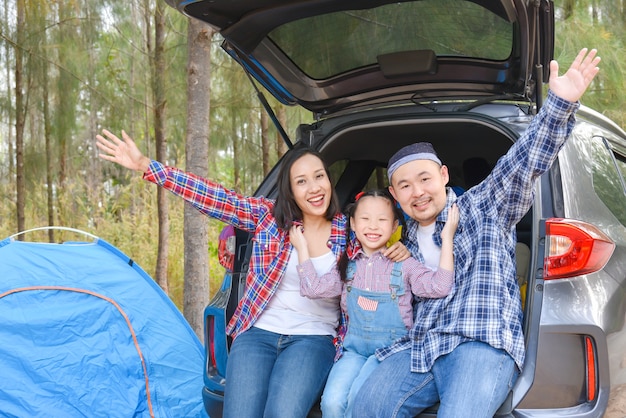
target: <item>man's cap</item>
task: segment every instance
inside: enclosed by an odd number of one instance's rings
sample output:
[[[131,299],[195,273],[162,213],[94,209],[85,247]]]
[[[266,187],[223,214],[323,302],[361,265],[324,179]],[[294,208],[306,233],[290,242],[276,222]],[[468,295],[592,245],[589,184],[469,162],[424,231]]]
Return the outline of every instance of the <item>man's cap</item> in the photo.
[[[438,157],[431,143],[427,142],[417,142],[402,148],[398,151],[390,158],[387,171],[389,182],[391,185],[391,179],[395,171],[401,166],[411,161],[418,160],[430,160],[442,165],[441,161]]]

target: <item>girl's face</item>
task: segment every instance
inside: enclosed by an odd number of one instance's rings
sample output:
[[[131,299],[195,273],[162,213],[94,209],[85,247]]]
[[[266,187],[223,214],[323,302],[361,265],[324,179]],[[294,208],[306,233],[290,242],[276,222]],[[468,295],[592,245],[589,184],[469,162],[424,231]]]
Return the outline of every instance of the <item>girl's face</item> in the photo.
[[[290,170],[290,179],[291,189],[296,203],[301,210],[304,218],[311,217],[325,216],[331,201],[332,191],[332,186],[328,177],[323,163],[318,157],[311,154],[306,154],[294,162]]]
[[[386,244],[394,233],[398,226],[398,222],[395,218],[392,203],[384,197],[366,196],[360,198],[354,214],[350,219],[352,229],[355,233],[364,251],[368,256],[379,250],[386,248]]]

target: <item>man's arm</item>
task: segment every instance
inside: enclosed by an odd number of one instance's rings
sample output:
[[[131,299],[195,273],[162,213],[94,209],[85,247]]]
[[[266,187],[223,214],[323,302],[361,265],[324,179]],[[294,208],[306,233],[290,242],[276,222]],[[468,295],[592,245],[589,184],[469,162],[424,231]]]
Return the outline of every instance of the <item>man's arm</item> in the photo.
[[[498,162],[488,177],[476,188],[472,192],[473,196],[486,212],[492,212],[490,216],[500,222],[502,228],[509,229],[519,221],[532,205],[535,181],[542,174],[548,170],[553,163],[559,151],[571,133],[575,121],[573,116],[579,105],[577,101],[584,93],[599,70],[597,66],[601,59],[596,56],[596,50],[589,51],[582,49],[566,73],[562,77],[558,75],[558,62],[551,61],[550,88],[546,102],[524,133]]]

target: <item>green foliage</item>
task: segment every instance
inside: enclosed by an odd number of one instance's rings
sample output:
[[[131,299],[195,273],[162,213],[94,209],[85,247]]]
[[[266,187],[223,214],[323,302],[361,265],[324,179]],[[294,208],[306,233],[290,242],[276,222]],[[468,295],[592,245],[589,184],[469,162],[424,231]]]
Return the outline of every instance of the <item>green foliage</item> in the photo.
[[[626,115],[623,111],[626,107],[626,97],[623,93],[626,89],[626,79],[622,69],[626,47],[626,29],[624,25],[625,15],[617,7],[617,3],[610,1],[600,1],[595,3],[595,9],[585,2],[578,2],[570,15],[565,12],[564,7],[569,2],[564,0],[556,0],[556,25],[555,58],[562,65],[561,72],[565,70],[575,57],[581,47],[597,48],[602,59],[600,64],[601,70],[590,88],[581,99],[582,103],[606,115],[622,127],[626,127]]]
[[[110,183],[103,184],[95,191],[87,191],[89,185],[80,179],[74,179],[66,183],[64,191],[58,195],[57,203],[59,210],[58,225],[83,231],[97,236],[117,247],[130,257],[148,273],[152,275],[155,269],[157,249],[158,226],[156,222],[156,187],[135,176],[128,184],[114,186]],[[183,201],[172,196],[170,202],[170,248],[168,273],[170,288],[170,296],[176,305],[182,310],[183,296]],[[27,230],[47,226],[45,185],[30,190],[26,208]],[[16,233],[15,208],[14,199],[4,198],[12,194],[12,190],[5,185],[0,185],[0,196],[6,204],[0,205],[0,240]],[[218,289],[223,275],[223,268],[217,261],[217,238],[222,226],[221,222],[211,221],[209,226],[210,246],[210,289]],[[67,232],[55,231],[55,242],[86,238]],[[48,241],[47,232],[32,232],[23,237],[29,241]],[[87,198],[91,195],[97,198]]]

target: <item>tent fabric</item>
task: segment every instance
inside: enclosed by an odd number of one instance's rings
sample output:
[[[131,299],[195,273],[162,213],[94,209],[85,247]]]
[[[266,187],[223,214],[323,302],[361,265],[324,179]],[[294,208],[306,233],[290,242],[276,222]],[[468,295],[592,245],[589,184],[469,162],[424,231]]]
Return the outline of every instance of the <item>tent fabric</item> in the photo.
[[[116,248],[100,239],[90,242],[71,242],[60,244],[24,242],[8,238],[0,242],[0,413],[5,417],[207,417],[202,401],[204,350],[199,340],[177,308],[152,279],[136,264]]]

